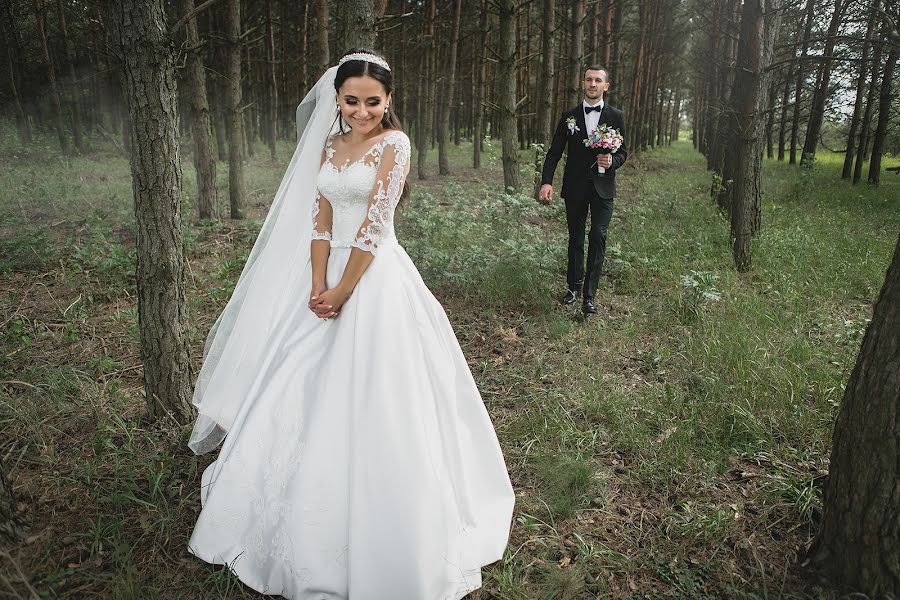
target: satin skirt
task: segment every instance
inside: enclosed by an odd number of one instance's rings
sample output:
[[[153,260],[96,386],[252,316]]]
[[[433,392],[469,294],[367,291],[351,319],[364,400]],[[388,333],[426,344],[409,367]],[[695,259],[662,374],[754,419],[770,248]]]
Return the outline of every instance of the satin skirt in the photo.
[[[297,600],[456,600],[481,586],[480,567],[500,559],[508,540],[514,497],[496,434],[445,312],[424,283],[405,251],[398,244],[384,243],[337,319],[320,320],[307,307],[311,284],[310,264],[298,265],[286,272],[282,298],[272,317],[282,321],[216,460],[202,473],[202,509],[189,543],[190,552],[209,563],[226,564],[243,582],[256,591]],[[327,270],[329,287],[337,286],[350,253],[350,248],[332,248]]]

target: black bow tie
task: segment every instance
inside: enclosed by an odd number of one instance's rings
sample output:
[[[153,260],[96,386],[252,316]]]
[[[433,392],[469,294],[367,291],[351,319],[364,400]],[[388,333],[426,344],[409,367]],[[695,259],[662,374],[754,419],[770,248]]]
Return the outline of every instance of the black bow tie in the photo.
[[[584,111],[586,115],[593,111],[601,112],[603,109],[603,104],[599,104],[595,106],[584,106]]]

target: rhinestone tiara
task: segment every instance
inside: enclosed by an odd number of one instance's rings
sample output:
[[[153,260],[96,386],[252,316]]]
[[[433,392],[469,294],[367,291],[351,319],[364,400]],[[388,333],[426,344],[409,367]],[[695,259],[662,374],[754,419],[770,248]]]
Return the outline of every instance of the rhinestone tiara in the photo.
[[[376,64],[388,71],[391,71],[390,67],[386,60],[378,56],[368,53],[359,52],[353,53],[344,56],[339,60],[338,67],[348,61],[355,60],[365,61]]]

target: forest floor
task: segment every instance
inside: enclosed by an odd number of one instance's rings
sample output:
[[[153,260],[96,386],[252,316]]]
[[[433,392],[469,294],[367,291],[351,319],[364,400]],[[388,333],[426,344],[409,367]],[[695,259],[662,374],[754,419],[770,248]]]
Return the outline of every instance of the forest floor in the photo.
[[[524,195],[503,195],[498,149],[488,144],[483,170],[469,168],[469,143],[452,149],[452,176],[411,182],[414,194],[402,211],[399,238],[446,309],[498,432],[517,496],[512,535],[504,559],[485,569],[485,585],[470,599],[836,598],[813,583],[800,564],[819,517],[822,480],[827,471],[832,423],[900,227],[900,177],[887,173],[880,189],[839,180],[840,157],[824,155],[812,170],[766,161],[762,233],[754,244],[753,271],[741,276],[733,270],[726,221],[709,200],[710,175],[688,141],[631,159],[623,170],[609,237],[608,276],[601,281],[599,314],[589,320],[557,301],[564,290],[565,228],[561,201],[545,208]],[[213,456],[195,457],[186,446],[188,430],[155,426],[146,421],[137,338],[131,186],[127,160],[95,139],[96,153],[82,158],[60,158],[49,136],[23,150],[7,124],[0,128],[0,454],[29,527],[24,543],[0,551],[0,598],[259,598],[224,569],[207,565],[187,553],[187,541],[199,509],[199,476]],[[185,231],[193,357],[198,368],[206,333],[231,292],[292,149],[284,144],[274,162],[260,148],[247,168],[249,218],[198,223],[193,219],[195,182],[189,159],[185,164]],[[523,153],[523,176],[529,181],[532,158]],[[220,190],[226,190],[227,173],[220,162]]]

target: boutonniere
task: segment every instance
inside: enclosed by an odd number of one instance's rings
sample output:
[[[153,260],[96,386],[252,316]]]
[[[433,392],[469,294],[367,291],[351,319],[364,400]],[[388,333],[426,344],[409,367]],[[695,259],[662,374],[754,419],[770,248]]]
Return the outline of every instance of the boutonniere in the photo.
[[[577,125],[575,117],[571,116],[566,119],[566,123],[570,133],[570,135],[574,135],[575,132],[580,131],[580,129]]]

